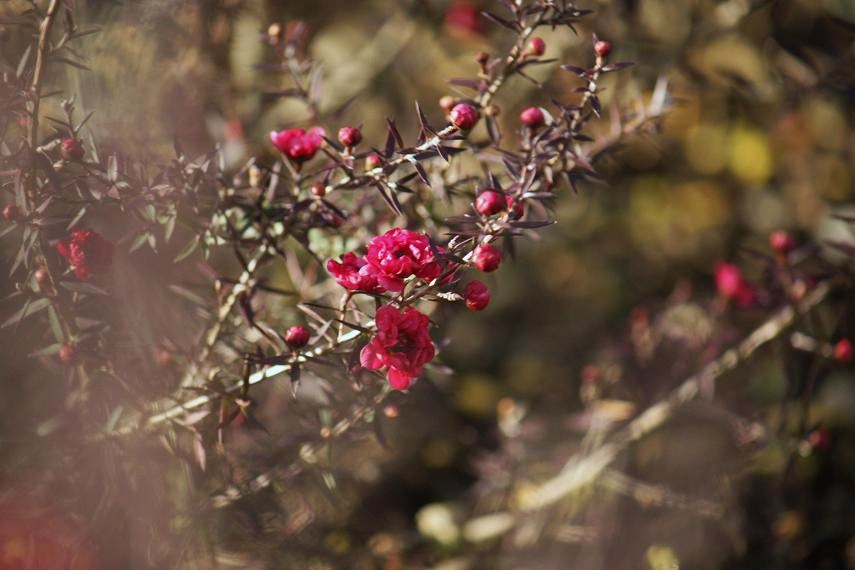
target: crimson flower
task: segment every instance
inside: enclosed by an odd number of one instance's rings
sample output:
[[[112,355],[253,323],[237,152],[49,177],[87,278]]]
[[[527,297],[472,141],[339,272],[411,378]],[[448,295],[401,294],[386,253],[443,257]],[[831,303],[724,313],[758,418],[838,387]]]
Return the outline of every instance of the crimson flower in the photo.
[[[714,270],[717,289],[719,293],[723,298],[734,301],[740,306],[745,307],[753,305],[757,300],[755,290],[744,278],[741,271],[736,265],[719,261],[716,265]]]
[[[368,244],[365,260],[373,269],[379,284],[387,290],[398,292],[403,290],[405,279],[412,275],[427,280],[432,280],[440,274],[441,268],[430,242],[429,237],[425,234],[400,228],[394,228],[383,235],[374,237]]]
[[[306,131],[301,128],[286,129],[281,131],[272,131],[270,134],[271,143],[287,157],[295,162],[300,163],[309,160],[317,153],[323,142],[324,129],[320,127],[313,127]]]
[[[327,261],[327,269],[339,285],[349,290],[356,291],[363,291],[371,293],[381,293],[385,291],[378,283],[375,269],[363,258],[352,252],[347,252],[341,258],[341,263],[331,259]]]
[[[59,254],[67,259],[76,277],[80,280],[88,280],[95,273],[101,273],[107,270],[112,263],[114,247],[112,243],[93,230],[85,229],[75,229],[71,231],[70,239],[57,242],[56,249]]]
[[[435,357],[435,348],[428,332],[429,318],[414,308],[408,308],[402,311],[388,305],[378,308],[375,317],[377,332],[360,353],[360,362],[364,368],[371,370],[387,367],[387,379],[392,388],[398,390],[407,390],[414,379],[420,375],[423,366]]]

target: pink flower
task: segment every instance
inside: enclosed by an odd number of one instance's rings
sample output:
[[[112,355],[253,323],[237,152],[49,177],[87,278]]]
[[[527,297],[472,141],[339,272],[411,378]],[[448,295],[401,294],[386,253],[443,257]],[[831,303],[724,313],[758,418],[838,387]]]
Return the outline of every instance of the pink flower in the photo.
[[[358,256],[352,252],[348,252],[341,257],[341,263],[331,259],[327,261],[327,269],[337,282],[341,286],[349,290],[356,291],[363,291],[371,293],[381,293],[385,290],[378,283],[376,273],[373,267],[367,263],[364,258]]]
[[[300,128],[287,129],[282,131],[272,131],[270,134],[271,143],[287,157],[292,160],[299,163],[309,160],[317,153],[323,142],[324,129],[320,127],[313,127],[307,131]]]
[[[402,311],[389,306],[383,306],[378,309],[375,316],[377,332],[360,353],[360,361],[363,367],[373,371],[387,366],[387,376],[390,386],[397,390],[407,390],[411,384],[412,380],[420,375],[423,366],[435,357],[435,348],[428,332],[429,320],[427,316],[412,307]]]
[[[440,265],[436,258],[428,236],[422,233],[399,228],[394,228],[383,235],[375,237],[369,242],[365,259],[372,268],[380,285],[390,291],[402,291],[404,287],[404,280],[412,275],[428,281],[437,277],[441,271]]]
[[[719,261],[716,265],[714,270],[717,289],[719,293],[723,298],[735,301],[739,306],[746,307],[754,304],[757,300],[755,292],[753,288],[744,278],[741,271],[736,265]]]
[[[100,273],[106,271],[112,263],[114,245],[93,230],[74,229],[71,233],[70,239],[57,242],[56,249],[59,254],[67,259],[77,278],[81,280],[87,280],[95,273]]]
[[[477,311],[481,311],[487,307],[491,298],[490,291],[484,283],[478,280],[474,280],[466,285],[464,292],[465,304],[470,310]]]

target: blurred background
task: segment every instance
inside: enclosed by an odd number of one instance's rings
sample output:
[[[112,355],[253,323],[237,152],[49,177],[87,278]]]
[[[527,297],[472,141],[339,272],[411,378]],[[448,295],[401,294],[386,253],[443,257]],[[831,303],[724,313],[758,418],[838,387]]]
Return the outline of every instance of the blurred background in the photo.
[[[714,289],[712,269],[716,260],[737,260],[752,274],[752,251],[767,251],[766,235],[787,228],[802,240],[847,239],[847,226],[828,215],[853,212],[855,59],[855,3],[845,0],[591,0],[580,5],[598,12],[574,34],[566,29],[544,32],[548,56],[578,65],[589,65],[592,31],[614,43],[614,61],[635,61],[635,67],[608,80],[602,100],[630,106],[664,75],[678,103],[655,136],[632,140],[600,165],[606,184],[570,189],[557,201],[556,224],[519,249],[516,260],[487,281],[495,295],[488,311],[446,319],[441,359],[454,372],[432,375],[405,396],[396,397],[382,420],[383,436],[365,433],[335,447],[334,467],[309,471],[220,510],[200,508],[200,498],[220,487],[216,473],[186,466],[151,443],[109,450],[85,467],[45,440],[45,401],[60,406],[63,396],[7,337],[0,345],[0,461],[5,497],[21,507],[0,526],[0,568],[18,568],[32,527],[56,541],[56,568],[236,567],[247,568],[738,568],[855,568],[855,370],[839,366],[823,378],[813,416],[829,438],[789,462],[781,401],[791,388],[778,348],[767,350],[725,381],[721,403],[698,403],[632,449],[607,481],[565,502],[527,536],[480,539],[464,521],[502,508],[558,469],[580,445],[593,408],[609,421],[620,422],[662,395],[762,319],[761,312],[722,318],[709,308]],[[260,39],[271,22],[305,21],[312,35],[310,54],[322,64],[321,113],[336,112],[325,128],[361,123],[367,140],[382,146],[386,116],[396,117],[401,133],[416,134],[412,101],[418,100],[435,124],[443,120],[437,99],[454,91],[444,80],[474,74],[476,53],[507,45],[507,36],[476,13],[494,3],[432,0],[147,0],[135,2],[78,1],[80,21],[102,28],[79,47],[92,71],[71,70],[54,82],[77,94],[80,113],[97,110],[89,125],[104,146],[157,159],[170,155],[173,138],[197,152],[221,143],[232,168],[254,155],[272,157],[266,133],[281,126],[306,125],[302,103],[266,97],[272,78],[257,67],[266,56]],[[234,433],[230,469],[255,474],[275,459],[261,452],[272,438],[300,437],[276,424],[291,390],[285,385],[263,387],[261,416],[271,433]],[[515,79],[499,100],[505,132],[513,132],[520,108],[576,98],[574,76],[546,65],[540,72],[546,91]],[[94,471],[85,492],[73,484],[65,497],[42,494],[40,478]],[[15,66],[21,41],[0,23],[0,59]],[[150,334],[181,325],[164,300]],[[637,343],[646,330],[656,338],[656,356],[639,361]],[[756,423],[769,428],[761,444],[731,426]],[[125,262],[142,275],[149,260],[143,251]],[[118,465],[134,469],[136,482],[122,481]],[[14,258],[8,244],[2,244],[4,266]],[[840,318],[840,304],[819,318]],[[128,322],[145,321],[140,307]]]

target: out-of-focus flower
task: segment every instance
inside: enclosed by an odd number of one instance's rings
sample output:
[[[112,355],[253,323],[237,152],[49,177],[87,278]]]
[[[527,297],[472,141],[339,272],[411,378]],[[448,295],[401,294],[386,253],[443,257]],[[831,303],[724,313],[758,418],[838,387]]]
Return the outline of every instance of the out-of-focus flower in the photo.
[[[77,278],[81,280],[88,280],[93,274],[105,272],[112,263],[114,248],[113,244],[93,230],[83,229],[74,229],[71,233],[70,239],[57,242],[56,249],[59,254],[67,259]]]
[[[420,375],[423,366],[435,357],[435,348],[428,332],[429,318],[414,308],[409,308],[403,311],[390,306],[383,306],[378,309],[375,316],[377,332],[360,353],[360,362],[365,369],[374,370],[387,366],[387,376],[390,386],[397,390],[407,390],[414,379]]]
[[[741,271],[736,265],[730,263],[720,262],[716,264],[714,272],[717,289],[719,293],[723,298],[734,301],[741,307],[745,307],[753,305],[757,300],[755,290],[744,278]]]
[[[313,127],[306,131],[301,128],[286,129],[281,131],[272,131],[270,134],[270,140],[277,149],[294,162],[301,163],[313,158],[323,143],[324,130],[320,127]]]
[[[855,353],[853,350],[853,343],[847,338],[839,340],[834,346],[833,351],[833,355],[836,360],[842,362],[848,362],[852,360]]]
[[[445,14],[445,24],[450,30],[473,34],[482,34],[484,27],[484,22],[482,17],[478,8],[467,2],[455,2],[450,5]]]

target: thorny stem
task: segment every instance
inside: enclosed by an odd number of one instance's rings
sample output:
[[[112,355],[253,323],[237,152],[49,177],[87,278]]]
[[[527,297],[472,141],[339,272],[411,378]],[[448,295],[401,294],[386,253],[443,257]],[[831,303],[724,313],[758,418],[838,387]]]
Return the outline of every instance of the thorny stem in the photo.
[[[31,167],[24,198],[24,209],[28,214],[36,205],[36,194],[38,189],[37,172],[37,150],[40,106],[43,75],[46,64],[50,32],[59,12],[60,0],[51,0],[40,24],[36,55],[30,92],[29,127],[28,139],[31,155]],[[62,331],[65,342],[69,342],[75,337],[77,332],[74,320],[60,301],[61,291],[56,277],[58,273],[45,254],[47,241],[40,225],[36,225],[33,231],[38,232],[34,245],[35,259],[42,261],[41,265],[47,272],[48,276],[46,289],[51,293],[50,298]],[[86,377],[81,366],[77,365],[77,370],[81,377]]]

